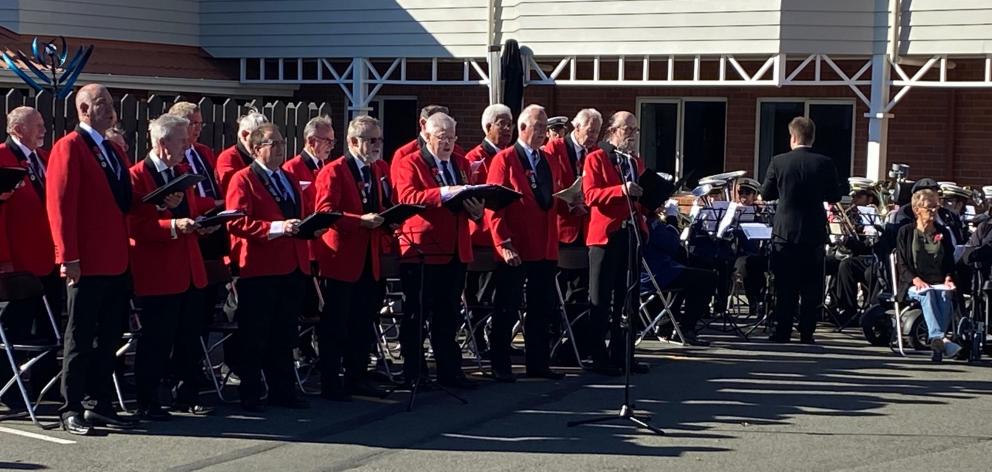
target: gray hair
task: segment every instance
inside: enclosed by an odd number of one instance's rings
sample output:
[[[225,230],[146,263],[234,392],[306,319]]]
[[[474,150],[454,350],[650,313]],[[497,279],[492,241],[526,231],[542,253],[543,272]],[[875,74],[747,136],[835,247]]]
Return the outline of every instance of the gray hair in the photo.
[[[304,128],[304,139],[307,139],[317,134],[319,128],[325,128],[329,129],[333,127],[333,124],[331,118],[326,116],[317,116],[309,121]]]
[[[351,120],[348,126],[347,133],[348,138],[358,137],[361,136],[362,132],[368,129],[380,127],[380,122],[375,118],[365,115],[360,115]]]
[[[256,111],[251,111],[240,118],[239,123],[238,134],[240,135],[244,132],[252,133],[263,124],[268,122],[268,119],[263,114]]]
[[[31,116],[35,113],[40,113],[35,109],[28,106],[21,106],[10,111],[7,116],[7,133],[10,134],[13,132],[16,125],[25,124],[30,116]]]
[[[510,108],[503,104],[494,104],[487,106],[482,115],[481,122],[483,132],[485,132],[487,126],[497,121],[498,117],[505,115],[510,116],[512,121],[512,112]]]
[[[545,108],[543,106],[535,104],[531,104],[523,109],[518,117],[517,122],[517,128],[519,129],[522,125],[526,124],[526,119],[532,114],[537,114],[541,112],[545,112]]]
[[[601,123],[603,122],[602,114],[594,108],[580,109],[571,122],[574,128],[588,123],[597,120]]]
[[[450,116],[444,113],[435,113],[428,118],[425,125],[425,129],[429,132],[431,132],[449,128],[453,129],[457,126],[457,122]]]
[[[428,105],[422,108],[420,112],[420,119],[427,120],[431,116],[438,113],[450,114],[448,107],[441,105],[435,105],[431,104],[433,105]]]
[[[153,147],[161,140],[168,136],[178,128],[188,126],[190,120],[171,114],[164,114],[149,123],[149,128],[150,140]]]
[[[107,129],[104,133],[105,138],[110,138],[114,136],[124,136],[126,131],[117,126],[113,126]]]
[[[200,109],[198,105],[194,103],[186,101],[180,101],[171,106],[168,112],[169,114],[181,117],[186,119],[191,120],[193,114],[200,112]]]

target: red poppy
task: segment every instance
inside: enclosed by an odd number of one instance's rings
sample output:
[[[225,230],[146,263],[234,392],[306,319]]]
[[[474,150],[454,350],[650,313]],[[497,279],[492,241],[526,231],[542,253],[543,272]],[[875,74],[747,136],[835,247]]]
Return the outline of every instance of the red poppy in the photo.
[[[943,238],[943,234],[941,233],[937,233],[934,237],[934,242],[940,242]]]

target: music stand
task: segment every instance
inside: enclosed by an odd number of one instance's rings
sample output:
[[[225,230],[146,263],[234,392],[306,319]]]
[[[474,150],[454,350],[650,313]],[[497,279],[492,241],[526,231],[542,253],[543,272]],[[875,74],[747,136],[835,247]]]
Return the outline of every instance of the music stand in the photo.
[[[568,427],[607,422],[617,420],[626,420],[638,427],[646,429],[658,435],[665,435],[664,431],[647,423],[652,418],[638,416],[634,410],[634,404],[630,398],[630,380],[634,338],[633,333],[634,308],[632,302],[633,296],[639,295],[639,272],[641,256],[642,240],[639,230],[639,218],[632,199],[628,192],[623,192],[628,208],[628,253],[626,275],[626,289],[621,320],[621,328],[624,332],[625,352],[624,397],[617,414],[566,422]],[[619,175],[625,175],[618,162],[614,165]],[[636,277],[634,270],[639,270]]]

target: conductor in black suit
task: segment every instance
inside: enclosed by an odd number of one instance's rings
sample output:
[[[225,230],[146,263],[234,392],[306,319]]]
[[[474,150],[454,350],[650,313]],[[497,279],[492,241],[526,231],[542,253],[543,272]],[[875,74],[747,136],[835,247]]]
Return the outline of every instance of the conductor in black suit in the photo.
[[[827,220],[823,202],[835,203],[841,198],[841,190],[835,166],[830,158],[816,153],[810,149],[815,139],[815,125],[809,118],[795,117],[789,125],[791,151],[774,157],[768,167],[761,194],[765,200],[778,200],[773,230],[773,245],[770,266],[775,277],[776,303],[775,311],[776,329],[770,340],[782,344],[790,340],[794,318],[798,305],[800,342],[811,344],[824,293],[823,265],[827,240]]]

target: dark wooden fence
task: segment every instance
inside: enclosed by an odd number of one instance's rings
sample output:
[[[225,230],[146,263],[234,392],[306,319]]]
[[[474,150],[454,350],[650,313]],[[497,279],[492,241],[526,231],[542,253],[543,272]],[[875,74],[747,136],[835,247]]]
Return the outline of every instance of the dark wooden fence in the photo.
[[[238,118],[252,109],[260,111],[281,129],[287,140],[287,151],[291,156],[303,147],[303,131],[306,123],[314,117],[321,115],[331,116],[331,108],[327,103],[273,101],[264,103],[262,99],[249,100],[223,99],[215,103],[213,99],[205,97],[196,101],[200,107],[204,122],[200,142],[218,151],[235,143],[238,124]],[[115,106],[119,119],[119,127],[125,131],[125,137],[130,147],[130,158],[135,159],[144,156],[148,150],[148,123],[168,110],[175,102],[185,100],[179,95],[153,95],[146,98],[126,94],[115,98]],[[34,94],[27,90],[14,88],[6,93],[0,118],[0,129],[6,139],[7,115],[11,109],[25,105],[34,107],[41,112],[48,126],[45,148],[50,148],[52,141],[72,131],[78,123],[74,93],[62,100],[54,100],[54,96],[46,91]]]

